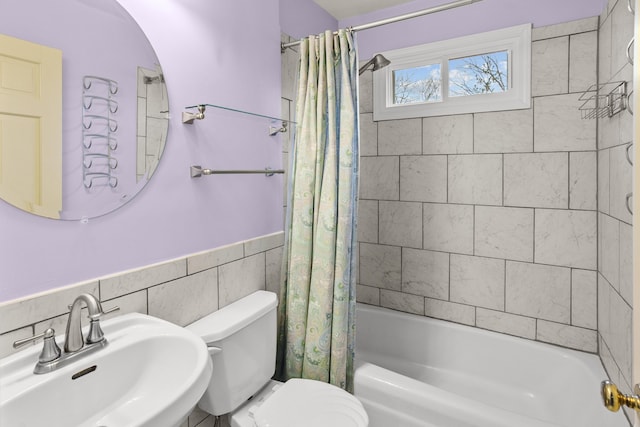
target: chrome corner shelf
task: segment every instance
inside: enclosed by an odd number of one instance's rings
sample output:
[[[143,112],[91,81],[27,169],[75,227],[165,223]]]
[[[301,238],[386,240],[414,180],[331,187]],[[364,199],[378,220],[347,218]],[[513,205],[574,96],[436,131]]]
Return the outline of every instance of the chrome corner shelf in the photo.
[[[623,81],[616,81],[602,84],[595,84],[590,87],[580,96],[579,100],[583,102],[579,108],[583,119],[591,119],[598,118],[611,117],[628,108],[627,82]]]

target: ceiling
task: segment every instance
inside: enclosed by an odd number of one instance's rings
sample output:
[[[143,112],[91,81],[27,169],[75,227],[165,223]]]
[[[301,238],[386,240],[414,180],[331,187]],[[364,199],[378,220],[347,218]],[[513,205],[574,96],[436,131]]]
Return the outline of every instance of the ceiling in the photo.
[[[314,0],[317,4],[338,20],[360,15],[375,11],[381,9],[398,5],[412,1],[413,0]]]

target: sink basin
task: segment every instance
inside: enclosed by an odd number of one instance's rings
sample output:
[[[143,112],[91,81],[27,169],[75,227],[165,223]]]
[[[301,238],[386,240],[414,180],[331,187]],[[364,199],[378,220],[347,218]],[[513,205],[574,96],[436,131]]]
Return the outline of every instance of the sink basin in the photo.
[[[32,373],[42,346],[39,344],[0,360],[0,426],[23,427],[47,426],[52,427],[177,427],[196,405],[208,385],[212,369],[211,361],[205,343],[190,331],[165,321],[146,315],[132,313],[101,322],[105,337],[108,341],[108,346],[49,373],[37,375]],[[65,338],[61,337],[56,340],[61,348]]]

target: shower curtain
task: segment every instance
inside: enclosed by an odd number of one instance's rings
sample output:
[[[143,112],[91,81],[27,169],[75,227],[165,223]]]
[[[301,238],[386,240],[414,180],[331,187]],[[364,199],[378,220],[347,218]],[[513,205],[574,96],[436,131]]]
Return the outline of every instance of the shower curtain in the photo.
[[[349,30],[340,30],[336,36],[331,31],[302,40],[300,47],[300,73],[296,106],[296,133],[291,155],[282,281],[280,294],[278,348],[278,377],[282,380],[293,378],[306,378],[328,382],[350,391],[353,387],[353,364],[355,340],[355,240],[359,146],[357,84],[357,58],[354,36]]]

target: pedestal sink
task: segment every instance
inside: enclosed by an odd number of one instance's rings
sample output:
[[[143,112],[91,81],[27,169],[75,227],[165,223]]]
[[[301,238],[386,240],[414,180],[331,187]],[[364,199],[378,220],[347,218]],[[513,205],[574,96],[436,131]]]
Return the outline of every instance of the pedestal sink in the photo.
[[[145,315],[134,313],[120,316],[103,322],[101,327],[108,342],[105,348],[49,373],[37,375],[32,372],[40,351],[40,344],[0,360],[0,426],[15,427],[177,427],[195,406],[207,387],[212,371],[211,361],[205,343],[190,331],[165,321]],[[60,346],[63,341],[62,337],[57,339]]]

